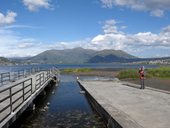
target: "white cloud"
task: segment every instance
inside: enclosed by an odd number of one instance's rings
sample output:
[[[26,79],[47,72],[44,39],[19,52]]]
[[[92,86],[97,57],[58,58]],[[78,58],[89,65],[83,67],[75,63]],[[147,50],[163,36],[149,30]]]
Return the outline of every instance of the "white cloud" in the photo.
[[[18,25],[14,24],[16,25],[9,25],[4,27],[4,29],[8,29],[19,28],[28,28],[33,29],[38,27],[36,27],[26,25]]]
[[[126,29],[128,27],[126,26],[121,26],[120,29]]]
[[[57,49],[61,49],[59,50],[66,49],[71,49],[76,47],[89,48],[88,45],[90,40],[89,39],[85,39],[85,40],[74,41],[70,42],[56,42],[56,43],[49,46],[48,48],[51,49],[55,49],[53,48]]]
[[[106,49],[111,49],[122,50],[130,53],[134,55],[143,56],[154,56],[154,52],[152,53],[149,52],[153,51],[157,52],[155,51],[165,50],[167,55],[168,53],[170,57],[170,25],[164,28],[157,34],[150,32],[140,32],[135,34],[131,34],[125,33],[121,31],[118,31],[121,27],[116,26],[116,21],[113,23],[115,23],[112,27],[112,28],[116,28],[117,31],[110,31],[110,33],[106,33],[105,31],[106,29],[102,30],[104,31],[104,34],[100,34],[96,36],[92,39],[88,43],[89,48],[92,48],[97,50]],[[106,21],[104,26],[108,25],[108,21],[107,23]],[[164,56],[164,52],[160,55]],[[145,54],[139,54],[140,52],[141,52]],[[108,27],[103,27],[106,28]]]
[[[113,18],[112,20],[109,20],[105,21],[105,25],[103,27],[104,33],[108,34],[109,33],[117,33],[118,31],[116,25],[115,27],[116,22]]]
[[[52,7],[50,3],[50,0],[23,0],[24,5],[31,11],[36,11],[40,9],[38,8],[42,8],[51,9]]]
[[[17,47],[17,48],[22,49],[28,48],[26,49],[36,46],[34,43],[32,43],[24,41],[24,42],[19,43]]]
[[[140,32],[133,34],[126,33],[122,31],[121,31],[122,26],[119,27],[117,21],[113,19],[106,21],[102,28],[103,28],[103,34],[101,33],[90,39],[88,38],[84,40],[73,41],[69,42],[57,42],[49,45],[49,43],[44,43],[32,38],[24,38],[17,34],[9,28],[8,29],[0,28],[0,56],[12,57],[17,56],[32,56],[42,52],[46,50],[53,49],[66,49],[78,47],[82,47],[88,49],[93,49],[97,50],[108,49],[122,50],[134,55],[141,57],[154,57],[157,53],[161,56],[169,55],[170,57],[170,25],[165,27],[161,29],[159,33],[145,32]]]
[[[122,27],[123,26],[118,27],[117,24],[118,22],[113,19],[111,20],[107,20],[103,26],[103,34],[96,35],[96,36],[90,39],[85,40],[81,41],[65,42],[58,42],[51,46],[51,48],[54,48],[54,45],[56,49],[65,49],[79,47],[98,50],[109,49],[122,50],[134,55],[142,57],[154,57],[159,52],[160,56],[164,56],[168,54],[169,54],[170,57],[170,25],[166,27],[162,28],[162,29],[158,34],[150,32],[140,32],[133,34],[126,33],[122,31],[120,31]],[[160,52],[163,51],[165,52]]]
[[[164,11],[159,9],[157,9],[152,11],[151,10],[151,15],[154,16],[159,17],[163,17],[164,15]]]
[[[43,44],[39,41],[35,39],[29,38],[25,38],[21,37],[18,35],[13,31],[8,29],[0,28],[0,56],[10,57],[14,57],[18,56],[16,57],[32,56],[37,54],[45,50],[47,50],[46,46],[42,45],[40,44]]]
[[[118,6],[130,8],[135,10],[144,11],[149,11],[153,17],[154,16],[160,17],[164,16],[164,11],[169,10],[170,10],[170,1],[168,0],[100,0],[102,3],[104,7],[112,8],[114,6]]]
[[[15,22],[15,18],[17,15],[17,13],[10,11],[8,11],[6,15],[6,16],[2,13],[0,11],[0,25],[5,25],[10,24]]]

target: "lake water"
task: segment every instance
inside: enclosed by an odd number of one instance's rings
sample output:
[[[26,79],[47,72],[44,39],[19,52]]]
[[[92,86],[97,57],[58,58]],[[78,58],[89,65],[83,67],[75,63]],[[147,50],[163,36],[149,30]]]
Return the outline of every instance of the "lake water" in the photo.
[[[10,128],[104,128],[106,127],[103,121],[100,116],[96,113],[90,105],[84,94],[81,94],[80,91],[81,90],[77,82],[75,77],[70,75],[62,75],[60,79],[61,79],[59,86],[55,86],[46,90],[47,91],[47,95],[43,96],[42,95],[38,97],[35,103],[36,104],[36,108],[34,111],[30,112],[26,111],[22,115]],[[36,67],[49,68],[54,66],[60,68],[58,69],[73,68],[86,68],[105,69],[103,68],[112,69],[137,68],[141,67],[139,66],[141,65],[115,64],[85,64],[83,65],[39,65],[17,66],[1,66],[0,68],[0,72],[10,72],[25,69],[29,69],[33,67]],[[153,68],[157,66],[153,65],[147,65],[144,67],[149,68]],[[97,80],[100,78],[92,78],[87,76],[85,79],[90,79]],[[110,78],[101,78],[104,80],[110,80]]]
[[[36,109],[32,112],[26,112],[9,128],[106,128],[106,127],[103,121],[99,115],[92,109],[89,103],[84,94],[80,94],[80,90],[81,90],[77,82],[75,77],[67,75],[62,75],[60,79],[61,79],[59,86],[55,86],[52,88],[48,88],[47,91],[47,95],[45,96],[39,96],[36,101]]]
[[[0,66],[0,73],[6,72],[10,72],[19,70],[28,69],[35,67],[39,67],[44,69],[52,67],[56,67],[60,69],[71,68],[87,68],[102,69],[119,69],[134,68],[138,69],[139,67],[144,66],[146,67],[144,68],[154,68],[159,66],[155,65],[144,65],[128,64],[117,63],[114,63],[110,64],[54,64],[56,65],[51,64],[47,64],[33,65],[27,65],[11,66]]]

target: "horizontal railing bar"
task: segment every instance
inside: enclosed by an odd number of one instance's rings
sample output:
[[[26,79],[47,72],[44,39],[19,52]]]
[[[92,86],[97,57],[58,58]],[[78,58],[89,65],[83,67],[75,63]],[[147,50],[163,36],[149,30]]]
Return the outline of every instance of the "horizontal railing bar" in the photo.
[[[28,94],[30,91],[31,93],[31,89],[29,90],[26,92],[25,92],[24,96]]]
[[[16,99],[11,103],[14,104],[20,99],[23,98],[23,95],[22,95]]]
[[[42,71],[47,71],[47,69],[43,69],[40,67],[35,67],[37,68],[33,67],[29,69],[24,69],[16,71],[1,73],[0,74],[0,85],[4,85],[8,83],[3,83],[7,81],[11,82],[11,79],[13,81],[12,77],[13,78],[15,79],[15,80],[22,77],[26,77],[24,76],[26,75],[39,72]]]
[[[24,100],[25,102],[31,95],[31,94],[27,96]],[[29,93],[31,91],[28,91],[25,95]]]
[[[0,120],[0,123],[2,123],[10,114],[11,113],[7,114],[4,118]]]
[[[10,103],[2,109],[0,110],[0,114],[1,113],[5,110],[10,107]]]
[[[27,79],[21,82],[11,86],[3,89],[1,91],[0,89],[0,93],[1,93],[9,89],[21,84],[24,82],[31,80],[33,78],[28,78],[30,79]]]
[[[30,84],[26,86],[23,87],[26,88],[30,86],[32,85]]]
[[[9,97],[10,99],[10,95],[0,100],[0,103],[8,99]],[[12,92],[12,96],[13,96],[21,91],[22,91],[22,87],[21,89],[13,93]],[[26,86],[25,85],[24,89],[32,85],[30,84]],[[22,84],[20,83],[16,85]],[[15,87],[14,85],[12,88]],[[5,90],[6,91],[9,89]],[[31,89],[30,88],[30,90],[31,90]],[[1,92],[0,91],[0,93],[1,93]]]
[[[10,96],[13,96],[22,91],[23,89],[21,87],[21,89],[11,94],[13,95]]]
[[[22,102],[14,108],[13,111],[14,112],[23,102]]]
[[[5,98],[0,100],[0,103],[5,101],[6,100],[10,98],[10,95],[6,97]]]

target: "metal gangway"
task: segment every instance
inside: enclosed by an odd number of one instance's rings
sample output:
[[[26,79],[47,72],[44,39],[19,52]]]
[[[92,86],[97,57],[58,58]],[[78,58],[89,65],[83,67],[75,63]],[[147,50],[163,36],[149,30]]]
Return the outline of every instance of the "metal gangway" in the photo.
[[[17,71],[19,72],[9,73],[5,73],[1,74],[1,78],[0,95],[0,128],[4,128],[9,127],[9,125],[17,119],[22,113],[24,111],[32,104],[37,95],[39,95],[44,88],[48,85],[54,76],[58,76],[59,72],[59,70],[53,67],[53,68],[46,70],[34,70],[33,72]]]

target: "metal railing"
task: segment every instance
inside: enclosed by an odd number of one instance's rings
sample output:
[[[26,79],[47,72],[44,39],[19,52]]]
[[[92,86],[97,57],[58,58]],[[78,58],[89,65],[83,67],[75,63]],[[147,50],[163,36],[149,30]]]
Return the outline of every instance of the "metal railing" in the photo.
[[[36,88],[35,86],[36,89],[40,88],[43,84],[45,79],[44,77],[44,73],[44,72],[37,75],[36,76]]]
[[[4,116],[5,117],[1,117],[0,123],[13,112],[24,102],[32,95],[32,78],[28,78],[30,79],[27,79],[19,83],[17,83],[17,84],[2,90],[0,90],[1,97],[0,100],[0,106],[1,106],[0,110],[0,114],[3,114],[1,115],[0,116]]]
[[[41,88],[44,83],[44,86],[46,82],[52,77],[53,73],[57,72],[55,70],[54,68],[53,70],[43,71],[33,75],[27,78],[24,78],[22,82],[17,83],[9,87],[5,88],[1,90],[0,91],[0,123],[5,120],[5,119],[19,108],[30,96],[35,94],[37,90]],[[8,75],[6,76],[8,76],[10,80],[10,76]]]
[[[0,76],[0,86],[5,85],[11,82],[15,82],[17,80],[31,75],[41,71],[45,71],[48,69],[45,70],[38,67],[35,67],[33,68],[22,70],[15,71],[11,72],[1,73]]]
[[[1,73],[0,76],[0,85],[2,85],[6,83],[8,81],[10,81],[10,72],[6,72],[8,73]]]

